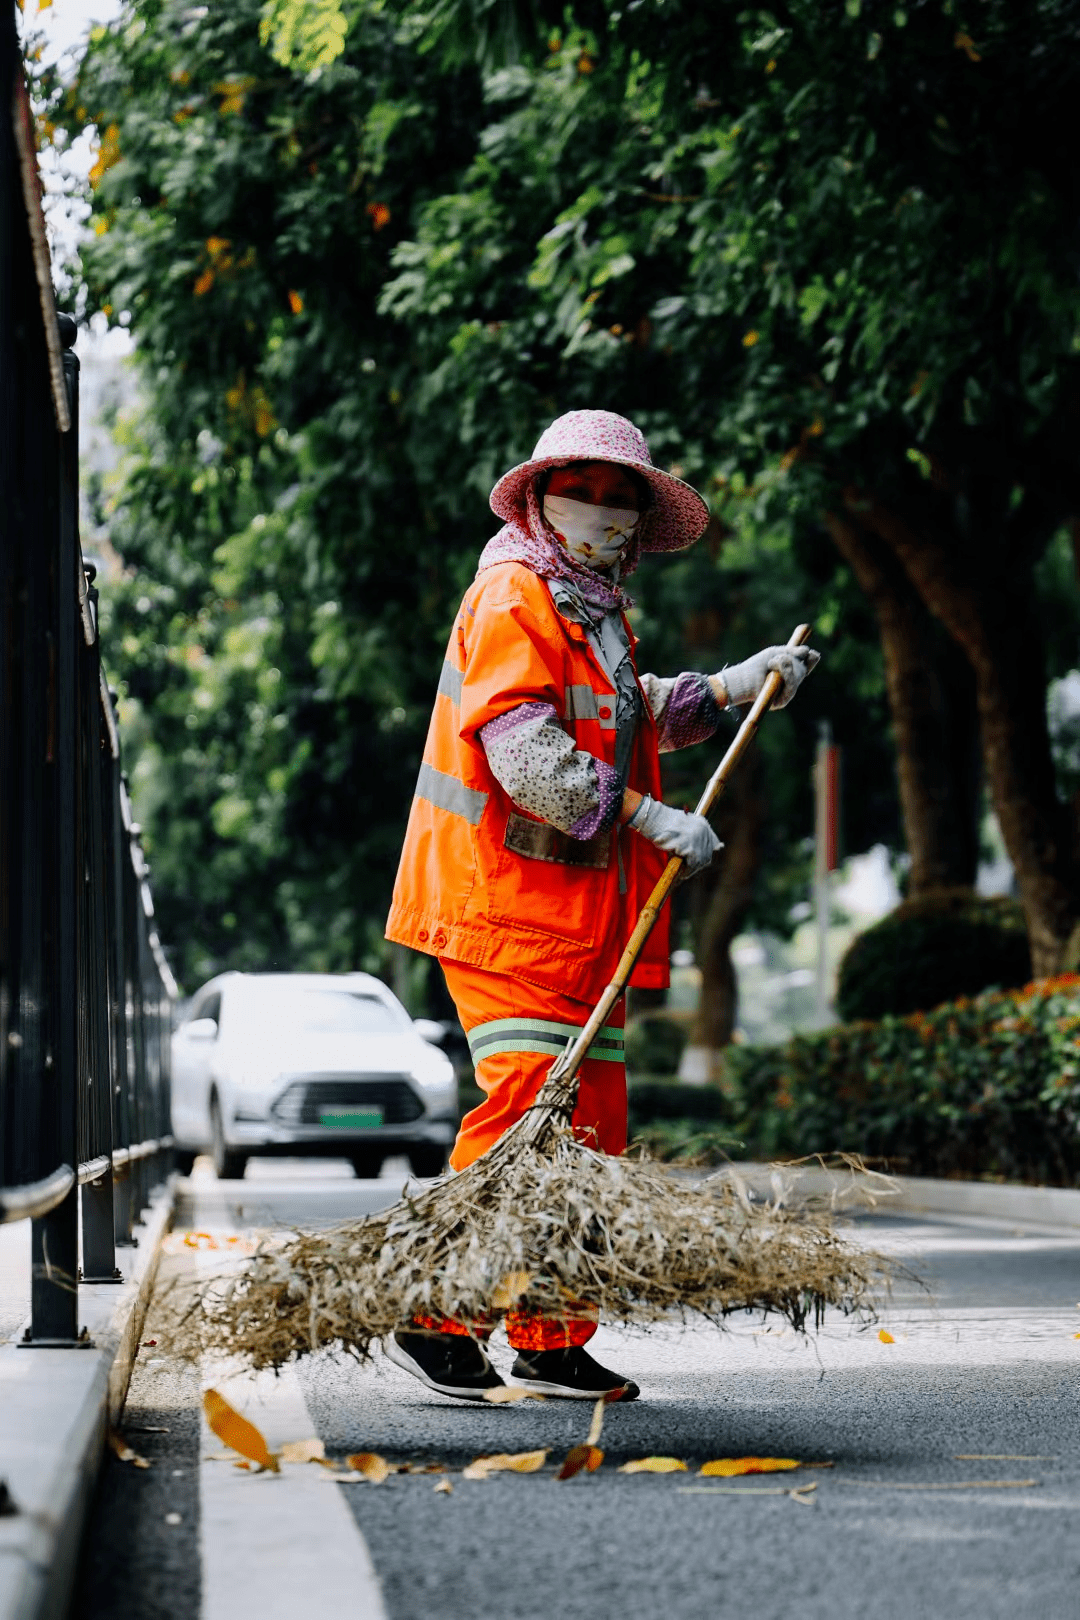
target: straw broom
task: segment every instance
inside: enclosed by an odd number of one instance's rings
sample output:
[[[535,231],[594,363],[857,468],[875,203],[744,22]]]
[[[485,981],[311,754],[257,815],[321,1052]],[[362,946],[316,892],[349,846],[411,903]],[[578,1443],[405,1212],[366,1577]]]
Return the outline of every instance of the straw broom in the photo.
[[[174,1348],[238,1355],[256,1368],[276,1367],[299,1355],[335,1347],[365,1358],[375,1342],[419,1317],[448,1317],[479,1324],[512,1305],[568,1317],[594,1307],[610,1320],[644,1326],[676,1313],[695,1313],[718,1323],[735,1310],[779,1312],[799,1330],[831,1306],[849,1312],[866,1308],[879,1265],[840,1237],[827,1210],[811,1213],[753,1203],[737,1177],[724,1173],[698,1182],[645,1158],[608,1156],[575,1139],[571,1126],[581,1062],[625,989],[634,964],[685,863],[672,856],[650,896],[611,980],[581,1032],[556,1061],[530,1110],[470,1167],[418,1191],[380,1213],[326,1231],[265,1240],[252,1258],[202,1288],[174,1334]],[[781,676],[772,672],[703,793],[696,812],[705,816],[716,802],[780,688]],[[804,644],[811,631],[798,626],[788,646]]]

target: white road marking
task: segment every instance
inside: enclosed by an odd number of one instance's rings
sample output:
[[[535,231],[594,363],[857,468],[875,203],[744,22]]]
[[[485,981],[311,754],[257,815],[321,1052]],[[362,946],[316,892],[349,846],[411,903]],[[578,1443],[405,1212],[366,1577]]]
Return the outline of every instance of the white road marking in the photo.
[[[348,1614],[351,1620],[386,1620],[386,1611],[368,1548],[340,1491],[317,1464],[285,1465],[280,1475],[248,1473],[225,1461],[211,1460],[224,1449],[203,1418],[200,1472],[200,1531],[203,1583],[202,1620],[294,1620],[301,1614]],[[262,1430],[272,1451],[286,1441],[307,1439],[316,1433],[294,1368],[278,1374],[205,1379]]]

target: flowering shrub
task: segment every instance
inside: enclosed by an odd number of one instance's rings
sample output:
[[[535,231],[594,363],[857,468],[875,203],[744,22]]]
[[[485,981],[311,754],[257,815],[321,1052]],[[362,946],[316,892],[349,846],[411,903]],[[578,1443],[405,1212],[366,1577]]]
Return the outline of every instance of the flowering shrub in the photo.
[[[928,1012],[844,1025],[795,1038],[781,1048],[730,1047],[725,1080],[744,1154],[764,1158],[846,1150],[886,1161],[897,1172],[933,1176],[993,1177],[1059,1185],[1080,1185],[1080,974],[1036,981],[1021,990],[989,993],[944,1004]]]

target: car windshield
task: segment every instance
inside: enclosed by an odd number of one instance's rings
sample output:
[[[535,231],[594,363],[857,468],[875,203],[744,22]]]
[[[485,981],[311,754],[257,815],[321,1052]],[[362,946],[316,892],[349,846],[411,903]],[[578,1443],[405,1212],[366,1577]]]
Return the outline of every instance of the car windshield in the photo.
[[[312,1034],[355,1034],[370,1035],[400,1032],[405,1026],[404,1018],[395,1008],[375,996],[342,990],[275,988],[272,994],[265,993],[248,998],[245,1013],[263,1029],[269,1025],[281,1032]]]

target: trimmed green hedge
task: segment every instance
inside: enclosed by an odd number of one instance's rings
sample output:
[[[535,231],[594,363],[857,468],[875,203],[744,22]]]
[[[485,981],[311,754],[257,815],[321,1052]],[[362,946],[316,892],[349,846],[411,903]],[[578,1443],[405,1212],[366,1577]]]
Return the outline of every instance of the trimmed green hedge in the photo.
[[[676,1076],[687,1041],[686,1031],[669,1018],[660,1016],[633,1019],[627,1026],[625,1037],[625,1051],[627,1067],[631,1074]]]
[[[948,1003],[926,1014],[846,1025],[795,1038],[782,1048],[730,1047],[724,1077],[744,1155],[764,1159],[843,1150],[886,1161],[896,1172],[932,1176],[993,1177],[1058,1185],[1080,1185],[1080,975],[1065,975],[1010,992],[996,992]]]
[[[855,938],[840,964],[836,1008],[845,1022],[908,1014],[989,990],[1023,986],[1031,976],[1031,960],[1023,911],[1018,902],[1007,897],[983,897],[964,889],[942,889],[907,901]]]
[[[728,1158],[770,1159],[848,1151],[885,1164],[899,1173],[948,1177],[986,1177],[1063,1186],[1080,1185],[1080,974],[1068,974],[1009,992],[994,992],[946,1004],[928,1013],[839,1026],[771,1048],[729,1047],[721,1087],[686,1086],[661,1078],[632,1080],[629,1087],[630,1136],[662,1158],[715,1162]],[[479,1090],[463,1087],[463,1110],[481,1099]]]

